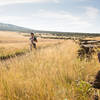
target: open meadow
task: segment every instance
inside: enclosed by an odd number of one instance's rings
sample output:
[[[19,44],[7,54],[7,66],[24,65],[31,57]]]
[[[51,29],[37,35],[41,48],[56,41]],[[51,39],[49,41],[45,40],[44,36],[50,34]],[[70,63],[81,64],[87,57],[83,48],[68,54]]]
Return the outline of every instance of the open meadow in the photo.
[[[93,100],[94,90],[88,82],[93,81],[95,77],[96,74],[100,68],[100,64],[97,57],[97,52],[94,54],[92,59],[88,61],[85,60],[85,59],[81,61],[78,57],[77,51],[80,49],[80,46],[72,40],[54,39],[45,39],[38,37],[37,50],[33,50],[31,53],[29,50],[29,37],[24,36],[19,33],[11,32],[0,32],[0,100]]]
[[[22,54],[26,52],[30,52],[29,51],[30,44],[29,37],[22,36],[24,35],[19,33],[13,32],[5,32],[1,31],[0,34],[0,59],[4,59],[9,58],[12,56],[12,57],[18,55]],[[58,44],[63,41],[61,40],[57,41],[59,40],[54,41],[56,40],[52,40],[48,39],[46,40],[39,38],[38,37],[39,43],[37,44],[37,48],[39,48],[40,50],[41,47],[44,48],[53,44],[57,44],[58,42]]]

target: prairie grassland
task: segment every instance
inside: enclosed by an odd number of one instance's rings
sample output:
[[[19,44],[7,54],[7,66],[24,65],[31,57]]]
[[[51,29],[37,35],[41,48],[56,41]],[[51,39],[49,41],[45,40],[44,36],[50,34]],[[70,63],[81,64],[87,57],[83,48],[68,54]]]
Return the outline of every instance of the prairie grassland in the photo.
[[[0,32],[0,59],[8,58],[16,55],[19,54],[25,53],[29,51],[29,46],[30,42],[29,41],[29,37],[26,37],[18,33],[14,32]],[[47,39],[49,40],[44,40],[40,38],[38,39],[39,43],[37,44],[37,48],[45,47],[50,46],[54,44],[56,44],[62,42],[62,40],[51,40]]]
[[[26,38],[22,36],[17,33],[13,32],[2,32],[1,30],[0,35],[0,58],[4,58],[16,55],[16,54],[25,52],[27,49],[27,45],[28,47],[27,42],[27,38]]]
[[[45,43],[46,42],[45,48],[36,51],[34,50],[31,52],[25,55],[8,60],[4,62],[0,62],[0,100],[91,100],[93,93],[93,91],[89,89],[91,89],[91,86],[85,81],[89,81],[93,80],[95,74],[96,74],[100,67],[100,65],[97,60],[97,58],[94,54],[94,58],[89,62],[84,61],[80,61],[77,57],[77,51],[80,47],[72,41],[70,40],[64,41],[61,43],[57,45],[53,45],[53,47],[51,44],[59,43],[59,41],[54,42],[54,40],[40,40],[40,45]]]

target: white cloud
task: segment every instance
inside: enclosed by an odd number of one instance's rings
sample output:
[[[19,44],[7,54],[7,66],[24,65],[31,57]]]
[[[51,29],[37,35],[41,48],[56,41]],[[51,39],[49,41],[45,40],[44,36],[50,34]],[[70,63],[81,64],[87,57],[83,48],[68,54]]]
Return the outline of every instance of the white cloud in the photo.
[[[65,31],[69,32],[67,31],[74,32],[99,32],[99,28],[94,23],[96,20],[97,19],[93,20],[95,21],[93,22],[91,18],[96,18],[97,15],[98,17],[98,13],[94,13],[96,12],[96,9],[92,7],[85,7],[85,10],[82,15],[77,16],[70,12],[64,11],[56,11],[44,10],[42,9],[34,13],[32,16],[28,15],[25,17],[18,15],[20,16],[0,16],[0,22],[10,23],[13,24],[25,27],[27,27],[40,30],[61,31]],[[88,15],[90,12],[91,10],[91,13],[92,17]],[[87,11],[90,10],[89,12]]]
[[[76,16],[71,13],[63,11],[61,11],[57,12],[51,11],[42,10],[38,12],[33,15],[33,19],[35,19],[42,23],[43,24],[45,25],[43,27],[39,27],[39,24],[38,27],[40,29],[44,28],[43,29],[53,30],[57,31],[55,30],[62,31],[77,31],[75,32],[82,31],[86,31],[90,26],[91,28],[92,24],[86,20],[81,16]],[[45,29],[44,27],[45,26]]]
[[[77,24],[85,24],[85,22],[88,26],[89,25],[87,21],[85,21],[79,16],[75,16],[71,13],[63,11],[57,12],[52,11],[40,10],[40,11],[32,15],[33,17],[47,19],[56,20],[61,21],[65,21],[65,23],[75,24],[79,25]]]
[[[69,19],[70,18],[72,20],[78,20],[78,18],[74,16],[74,17],[68,12],[61,11],[61,12],[48,11],[44,10],[40,10],[40,11],[34,14],[33,13],[33,18],[35,16],[45,18],[58,19]]]
[[[37,3],[50,2],[59,3],[59,0],[0,0],[0,5],[6,5],[10,4],[23,3],[31,3],[29,2]]]
[[[94,1],[92,0],[73,0],[76,1],[83,2],[90,1]]]
[[[18,22],[19,26],[22,22],[29,20],[29,18],[27,17],[15,16],[0,16],[0,22],[5,23],[11,24],[15,24],[15,26]]]
[[[91,19],[96,19],[99,14],[99,9],[92,7],[85,7],[86,12],[85,13],[86,16]]]
[[[82,19],[82,17],[73,15],[73,14],[68,12],[62,11],[55,12],[55,11],[40,10],[40,11],[31,16],[24,17],[18,16],[0,16],[0,22],[10,23],[13,24],[25,27],[29,27],[34,29],[47,30],[54,31],[52,30],[57,31],[69,31],[76,32],[74,31],[79,32],[84,32],[89,28],[93,25],[92,24],[86,20]]]

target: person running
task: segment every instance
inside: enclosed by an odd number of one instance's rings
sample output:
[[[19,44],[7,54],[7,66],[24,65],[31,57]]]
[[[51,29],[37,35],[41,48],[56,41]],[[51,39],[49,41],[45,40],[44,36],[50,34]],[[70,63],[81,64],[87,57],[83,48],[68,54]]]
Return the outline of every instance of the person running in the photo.
[[[35,38],[34,33],[31,33],[30,42],[31,42],[30,45],[30,50],[32,50],[33,46],[36,50],[37,46],[36,48],[36,42],[38,42],[36,36]]]

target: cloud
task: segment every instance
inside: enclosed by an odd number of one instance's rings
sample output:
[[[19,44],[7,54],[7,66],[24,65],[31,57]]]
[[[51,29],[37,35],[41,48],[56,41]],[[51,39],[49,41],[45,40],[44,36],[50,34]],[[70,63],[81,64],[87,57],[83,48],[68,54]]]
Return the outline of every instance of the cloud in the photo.
[[[29,2],[38,3],[50,2],[59,3],[61,1],[57,0],[0,0],[0,5],[6,5],[10,4],[23,3],[31,3]]]
[[[86,11],[85,14],[88,18],[92,19],[96,19],[98,17],[99,13],[99,9],[92,7],[84,7]]]
[[[25,27],[27,27],[40,30],[60,31],[73,32],[99,32],[99,28],[96,26],[95,22],[97,21],[96,18],[98,15],[98,10],[97,8],[89,7],[84,7],[85,10],[84,11],[81,15],[74,15],[73,13],[66,11],[58,11],[46,10],[42,9],[32,13],[35,13],[31,15],[28,15],[24,17],[22,15],[14,16],[0,16],[0,22],[10,23],[13,24]],[[90,15],[91,13],[91,17]]]
[[[62,11],[56,12],[52,11],[40,10],[40,11],[32,15],[34,17],[39,18],[37,17],[44,19],[58,20],[61,21],[70,22],[70,24],[77,24],[82,23],[80,24],[84,23],[88,24],[86,20],[85,22],[80,16],[76,16],[69,12]]]
[[[90,1],[94,1],[92,0],[73,0],[76,1],[81,2],[85,2],[88,1],[86,2]]]
[[[84,31],[83,32],[90,28],[92,25],[91,23],[79,16],[76,16],[69,12],[61,11],[56,12],[56,11],[43,10],[39,10],[39,11],[31,16],[21,17],[23,16],[0,16],[0,22],[10,23],[13,24],[25,27],[33,28],[34,29],[47,30],[54,31],[52,30],[57,31],[65,31],[80,32]]]
[[[33,19],[35,19],[42,23],[43,24],[45,25],[43,26],[39,27],[40,29],[42,28],[52,30],[54,30],[57,31],[55,30],[62,31],[60,30],[65,31],[78,31],[76,32],[81,31],[87,31],[85,30],[92,26],[92,24],[86,20],[81,16],[76,16],[69,12],[61,11],[56,12],[54,11],[40,10],[40,11],[34,14],[33,15]],[[44,27],[45,26],[45,28]]]

